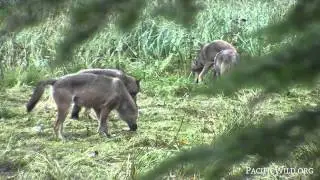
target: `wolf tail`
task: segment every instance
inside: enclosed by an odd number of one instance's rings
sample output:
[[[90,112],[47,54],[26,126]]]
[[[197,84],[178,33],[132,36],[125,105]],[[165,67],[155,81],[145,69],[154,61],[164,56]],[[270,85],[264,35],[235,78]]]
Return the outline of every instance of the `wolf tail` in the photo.
[[[31,97],[26,106],[27,110],[27,112],[33,111],[32,110],[36,105],[37,104],[41,97],[44,92],[45,87],[48,85],[53,85],[55,84],[57,80],[55,79],[50,79],[48,80],[40,81],[36,86]]]

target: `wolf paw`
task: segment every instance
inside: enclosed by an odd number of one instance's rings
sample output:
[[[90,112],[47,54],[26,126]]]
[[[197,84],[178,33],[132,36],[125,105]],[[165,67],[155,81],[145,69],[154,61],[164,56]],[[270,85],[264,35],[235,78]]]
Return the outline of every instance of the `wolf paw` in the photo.
[[[110,138],[111,136],[108,132],[104,131],[98,131],[98,133],[102,136]]]
[[[79,116],[77,115],[73,115],[72,114],[71,119],[75,120],[79,120]]]
[[[60,135],[59,136],[58,134],[57,139],[63,142],[66,142],[67,140],[64,136]]]

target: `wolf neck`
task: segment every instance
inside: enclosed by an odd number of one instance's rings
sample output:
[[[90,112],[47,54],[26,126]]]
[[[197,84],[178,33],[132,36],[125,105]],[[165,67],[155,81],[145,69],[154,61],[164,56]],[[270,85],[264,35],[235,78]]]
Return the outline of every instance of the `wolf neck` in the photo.
[[[205,60],[209,57],[208,56],[205,51],[202,51],[200,54],[200,58],[198,59],[200,59],[199,63],[201,67],[202,68],[203,68],[205,64]]]
[[[119,101],[121,101],[117,109],[117,111],[118,111],[120,115],[126,114],[131,115],[129,116],[136,115],[137,113],[137,107],[133,101],[125,101],[122,97],[121,100]]]
[[[133,100],[131,96],[127,90],[124,84],[129,82],[124,82],[122,86],[121,84],[123,83],[117,84],[124,87],[123,88],[119,88],[119,86],[117,86],[118,91],[119,95],[118,93],[120,103],[119,104],[119,110],[122,109],[132,109],[134,111],[136,107],[136,105]]]

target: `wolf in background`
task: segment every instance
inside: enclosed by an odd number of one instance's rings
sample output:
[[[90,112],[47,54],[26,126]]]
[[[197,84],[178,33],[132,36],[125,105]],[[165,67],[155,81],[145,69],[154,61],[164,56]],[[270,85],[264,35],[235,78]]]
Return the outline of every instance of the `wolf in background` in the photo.
[[[200,49],[197,56],[195,60],[193,60],[191,66],[191,70],[195,75],[195,80],[193,81],[197,82],[195,83],[202,82],[204,76],[213,65],[214,64],[214,60],[218,52],[219,52],[226,49],[231,49],[237,52],[236,48],[234,46],[227,42],[222,40],[216,40],[212,42],[205,44],[204,45],[200,44]]]
[[[238,53],[232,49],[225,49],[227,50],[223,50],[216,54],[216,56],[214,59],[214,64],[212,68],[213,68],[214,73],[214,77],[218,77],[227,72],[240,62],[240,57]]]

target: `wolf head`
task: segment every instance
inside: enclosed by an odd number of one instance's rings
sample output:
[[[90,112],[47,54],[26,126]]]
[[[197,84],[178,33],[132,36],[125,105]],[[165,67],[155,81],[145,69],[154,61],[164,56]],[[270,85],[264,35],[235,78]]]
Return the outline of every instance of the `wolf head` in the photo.
[[[132,131],[136,131],[138,127],[137,125],[138,111],[136,109],[132,109],[125,105],[121,105],[123,106],[118,109],[118,111],[119,115],[122,120],[126,122],[131,132]]]
[[[198,59],[194,60],[193,60],[191,64],[191,71],[194,72],[200,72],[201,71],[203,67],[197,60]]]
[[[197,54],[196,58],[192,61],[191,66],[191,71],[194,72],[201,72],[204,66],[204,65],[200,63],[202,61],[202,57],[201,53],[205,45],[206,44],[200,43],[198,44],[200,48],[199,49],[198,51],[197,49]]]
[[[201,70],[202,70],[204,66],[200,63],[202,56],[201,57],[201,52],[204,46],[204,44],[200,44],[199,42],[200,49],[197,51],[197,55],[195,59],[193,61],[192,59],[191,67],[191,71],[194,72],[201,72]]]
[[[115,107],[117,111],[120,118],[121,119],[125,122],[126,122],[129,127],[131,131],[136,131],[137,129],[138,109],[137,105],[134,101],[134,99],[130,93],[127,87],[125,86],[123,81],[117,78],[114,78],[113,80],[113,84],[117,89],[115,90],[119,93],[117,97],[120,97],[119,101],[116,103],[118,103]],[[135,86],[138,86],[136,81],[133,82],[135,82]]]

